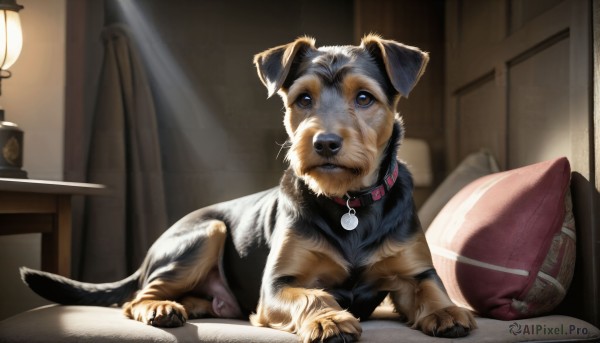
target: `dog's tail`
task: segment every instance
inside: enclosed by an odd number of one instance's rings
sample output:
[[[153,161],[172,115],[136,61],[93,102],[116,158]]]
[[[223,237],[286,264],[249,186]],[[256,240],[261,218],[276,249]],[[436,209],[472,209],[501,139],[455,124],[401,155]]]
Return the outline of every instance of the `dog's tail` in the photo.
[[[136,291],[139,289],[140,270],[122,280],[110,283],[103,283],[99,284],[79,282],[62,276],[46,272],[30,269],[25,267],[21,267],[20,272],[23,282],[29,286],[34,292],[50,301],[66,305],[91,305],[104,306],[119,305],[131,299]]]

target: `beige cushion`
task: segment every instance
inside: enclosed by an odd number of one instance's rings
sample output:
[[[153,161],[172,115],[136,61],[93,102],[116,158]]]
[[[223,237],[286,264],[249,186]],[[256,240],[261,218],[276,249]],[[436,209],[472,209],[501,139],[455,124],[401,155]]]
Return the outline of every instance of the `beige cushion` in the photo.
[[[418,214],[422,227],[425,231],[440,211],[452,197],[466,185],[479,178],[499,171],[497,164],[492,155],[484,150],[468,155],[446,178],[428,198],[426,202],[420,207]]]
[[[125,318],[120,309],[88,306],[65,306],[52,305],[25,312],[0,322],[0,342],[22,342],[27,343],[46,342],[92,342],[96,343],[111,342],[281,342],[298,342],[297,336],[272,329],[253,327],[247,321],[237,320],[212,319],[192,320],[182,327],[171,329],[156,328]],[[537,340],[543,340],[547,342],[570,340],[574,342],[595,339],[600,339],[600,330],[583,321],[565,316],[550,316],[540,318],[512,321],[503,321],[481,318],[476,319],[479,327],[460,342],[519,342]],[[450,342],[446,339],[429,337],[419,331],[411,329],[396,319],[396,315],[387,308],[379,308],[374,315],[381,319],[362,322],[363,334],[360,342]],[[563,332],[548,331],[561,328]],[[541,328],[539,333],[534,332],[537,328]]]

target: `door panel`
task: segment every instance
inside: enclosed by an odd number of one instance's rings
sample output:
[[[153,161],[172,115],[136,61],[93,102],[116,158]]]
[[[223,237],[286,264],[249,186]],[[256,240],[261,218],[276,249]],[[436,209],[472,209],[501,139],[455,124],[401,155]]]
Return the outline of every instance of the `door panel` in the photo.
[[[509,26],[509,31],[512,33],[524,26],[534,18],[551,9],[561,2],[561,0],[511,0],[509,3],[509,12],[508,16]]]
[[[477,151],[482,148],[486,148],[495,151],[503,151],[504,139],[502,135],[504,123],[500,105],[496,94],[493,74],[489,74],[460,90],[457,94],[457,129],[458,149],[461,151]]]
[[[507,164],[509,169],[561,156],[570,156],[572,151],[569,106],[569,38],[565,38],[542,50],[533,52],[524,58],[520,58],[514,62],[509,63],[508,80],[508,122],[507,153],[509,157]]]

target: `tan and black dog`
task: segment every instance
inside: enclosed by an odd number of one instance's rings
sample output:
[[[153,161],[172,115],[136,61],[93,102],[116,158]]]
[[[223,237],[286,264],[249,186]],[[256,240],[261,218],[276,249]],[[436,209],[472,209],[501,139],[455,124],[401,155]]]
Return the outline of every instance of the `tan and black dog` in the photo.
[[[23,268],[21,272],[24,281],[36,292],[52,301],[64,304],[104,305],[123,304],[124,313],[130,318],[159,327],[183,326],[187,319],[208,316],[249,318],[253,324],[297,333],[303,342],[336,342],[357,340],[361,334],[359,320],[366,320],[388,294],[401,318],[428,335],[450,337],[464,336],[477,326],[470,312],[453,304],[448,297],[433,267],[429,250],[415,212],[412,196],[412,179],[404,164],[397,162],[396,152],[403,135],[402,122],[395,109],[401,96],[407,96],[424,72],[429,56],[416,48],[370,35],[364,38],[360,46],[336,46],[316,48],[313,39],[305,37],[258,54],[254,60],[260,78],[267,88],[269,97],[278,92],[286,108],[284,123],[289,137],[288,168],[277,188],[198,210],[186,216],[166,231],[152,246],[139,270],[124,280],[105,284],[82,283],[51,274]]]

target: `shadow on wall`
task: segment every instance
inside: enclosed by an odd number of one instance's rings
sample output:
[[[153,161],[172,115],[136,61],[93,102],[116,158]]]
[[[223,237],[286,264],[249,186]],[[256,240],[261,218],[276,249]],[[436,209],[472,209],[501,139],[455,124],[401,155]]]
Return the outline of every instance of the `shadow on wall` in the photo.
[[[575,225],[578,237],[590,237],[594,239],[576,239],[576,248],[575,269],[572,282],[565,298],[555,312],[563,313],[583,319],[598,326],[600,322],[600,308],[589,299],[590,295],[600,293],[600,287],[597,282],[600,275],[600,265],[591,258],[600,247],[597,224],[592,222],[590,213],[600,213],[600,194],[593,184],[578,172],[573,172],[571,176],[571,190],[573,199],[577,199],[577,205],[572,207],[575,220]]]

